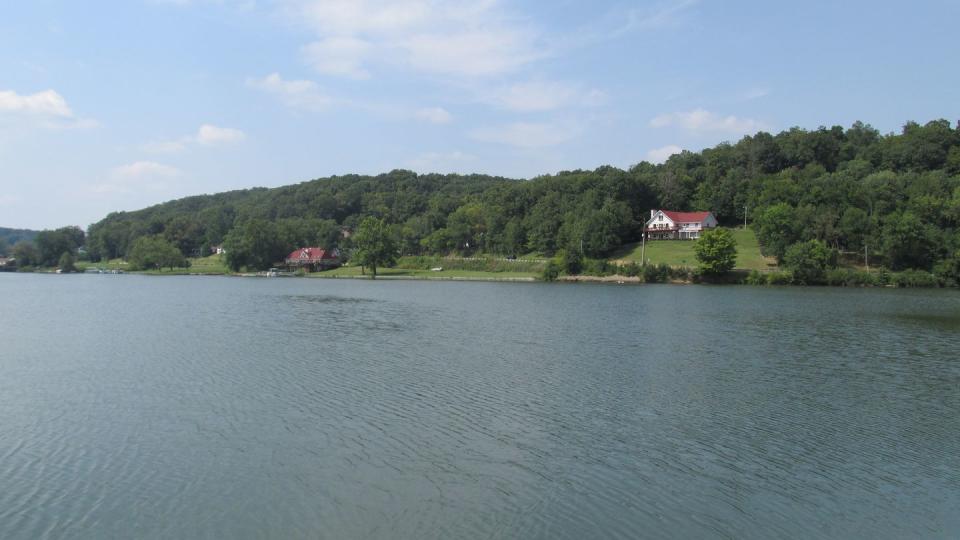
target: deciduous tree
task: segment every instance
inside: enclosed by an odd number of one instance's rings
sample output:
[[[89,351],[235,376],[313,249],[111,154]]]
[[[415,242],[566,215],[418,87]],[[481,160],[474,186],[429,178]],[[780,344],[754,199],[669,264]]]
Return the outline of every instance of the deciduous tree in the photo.
[[[354,261],[363,266],[371,268],[372,276],[376,277],[378,267],[390,266],[395,263],[397,256],[397,251],[391,234],[384,220],[371,217],[367,217],[362,221],[358,230],[353,237],[353,242],[356,249],[353,257]]]
[[[725,274],[735,267],[737,256],[736,241],[727,229],[715,228],[704,231],[694,245],[695,256],[699,264],[699,268],[704,274],[715,276]]]

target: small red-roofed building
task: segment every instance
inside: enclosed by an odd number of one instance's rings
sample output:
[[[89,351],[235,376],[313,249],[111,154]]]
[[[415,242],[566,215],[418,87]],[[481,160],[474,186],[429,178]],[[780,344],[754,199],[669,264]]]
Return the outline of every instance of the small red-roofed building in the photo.
[[[301,268],[312,271],[333,268],[340,266],[340,253],[338,249],[334,248],[330,250],[318,247],[308,247],[295,250],[286,257],[285,262],[287,266],[296,269]]]
[[[651,210],[650,219],[645,223],[644,232],[647,239],[698,239],[702,231],[709,228],[714,228],[718,226],[718,222],[712,212],[682,212],[666,210]]]

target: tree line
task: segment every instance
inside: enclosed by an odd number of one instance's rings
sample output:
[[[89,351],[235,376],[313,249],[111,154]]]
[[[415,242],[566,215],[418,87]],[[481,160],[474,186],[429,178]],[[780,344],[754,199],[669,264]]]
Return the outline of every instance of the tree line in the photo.
[[[960,128],[943,119],[922,124],[908,122],[899,133],[884,134],[864,123],[807,130],[795,128],[775,134],[762,132],[697,152],[683,151],[661,164],[642,162],[626,170],[605,166],[592,170],[565,171],[524,181],[481,175],[421,175],[400,169],[376,176],[335,176],[272,189],[261,188],[185,198],[133,212],[115,212],[89,228],[86,245],[90,259],[128,257],[138,238],[154,237],[172,245],[185,257],[206,254],[211,246],[224,245],[231,268],[265,269],[299,246],[314,245],[351,251],[353,241],[343,231],[355,231],[368,216],[383,222],[398,255],[417,255],[486,253],[507,256],[536,253],[548,256],[573,249],[587,257],[604,257],[623,244],[638,241],[650,209],[711,210],[723,225],[748,224],[756,231],[764,251],[784,263],[791,248],[815,240],[836,256],[864,258],[877,267],[948,272],[960,258]],[[796,247],[792,260],[799,260],[801,248]]]

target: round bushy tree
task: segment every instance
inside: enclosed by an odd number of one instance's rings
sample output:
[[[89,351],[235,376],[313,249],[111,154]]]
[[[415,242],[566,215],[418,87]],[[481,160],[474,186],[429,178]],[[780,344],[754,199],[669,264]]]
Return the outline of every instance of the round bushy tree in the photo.
[[[358,230],[353,239],[356,250],[353,257],[357,263],[371,269],[373,278],[376,277],[378,267],[385,267],[395,264],[397,257],[397,250],[388,226],[384,220],[371,217],[367,217],[361,223]]]
[[[824,282],[827,270],[836,266],[836,252],[820,240],[812,240],[796,243],[789,247],[784,256],[784,265],[792,271],[794,281],[801,284],[814,284]]]
[[[726,229],[717,228],[704,231],[694,246],[695,257],[699,263],[699,268],[703,274],[717,276],[728,272],[734,268],[737,256],[736,242],[731,233]]]
[[[58,267],[62,273],[72,273],[77,271],[75,264],[75,260],[73,256],[70,252],[64,252],[59,259]]]

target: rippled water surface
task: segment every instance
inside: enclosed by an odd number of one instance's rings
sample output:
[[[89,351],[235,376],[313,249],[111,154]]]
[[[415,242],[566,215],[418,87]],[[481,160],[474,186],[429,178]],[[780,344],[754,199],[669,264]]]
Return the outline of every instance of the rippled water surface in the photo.
[[[515,284],[231,278],[0,274],[0,538],[908,538],[960,537],[960,295],[952,291],[931,291]]]

